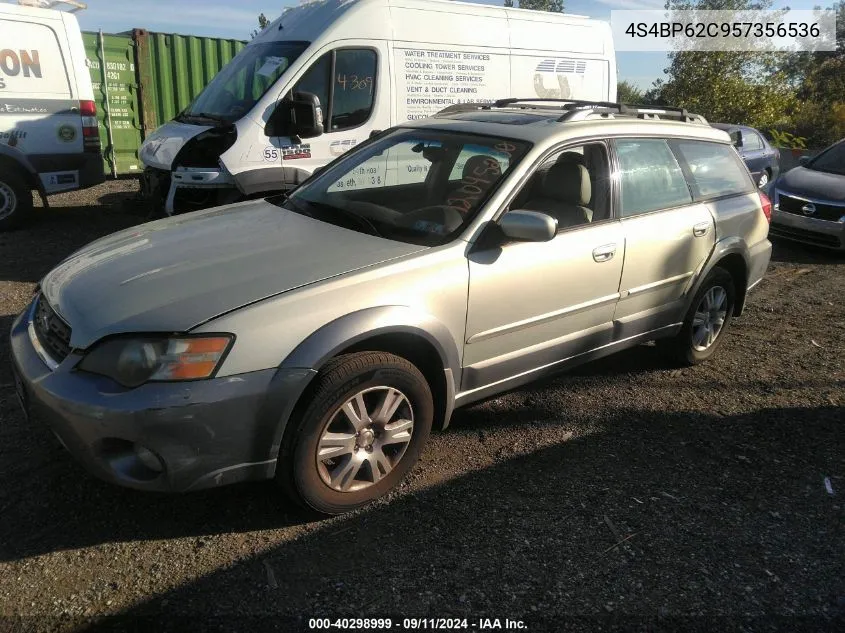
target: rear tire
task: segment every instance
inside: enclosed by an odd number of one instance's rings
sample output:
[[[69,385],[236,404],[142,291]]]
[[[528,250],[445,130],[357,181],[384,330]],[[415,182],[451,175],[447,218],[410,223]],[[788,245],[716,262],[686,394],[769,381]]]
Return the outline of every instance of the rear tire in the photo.
[[[694,365],[706,361],[716,352],[724,337],[724,333],[731,320],[735,304],[735,288],[732,275],[726,270],[717,266],[707,276],[695,296],[679,333],[673,338],[661,341],[661,345],[675,360],[684,365]]]
[[[31,189],[26,182],[16,170],[8,170],[4,167],[0,176],[0,231],[6,231],[21,227],[31,221],[33,208]]]
[[[430,387],[421,372],[406,359],[384,352],[362,352],[340,356],[332,361],[321,371],[285,432],[277,464],[277,480],[290,497],[308,509],[327,515],[341,514],[361,507],[382,496],[399,484],[417,461],[431,429],[434,409]]]

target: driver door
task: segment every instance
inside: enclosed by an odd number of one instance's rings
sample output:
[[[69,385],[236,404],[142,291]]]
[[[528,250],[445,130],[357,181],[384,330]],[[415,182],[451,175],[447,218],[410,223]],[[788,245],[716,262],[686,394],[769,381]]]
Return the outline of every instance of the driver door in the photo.
[[[388,57],[385,44],[381,42],[345,40],[343,47],[327,51],[318,56],[296,81],[292,89],[281,96],[288,99],[292,92],[308,92],[318,96],[323,112],[324,135],[296,142],[289,137],[273,137],[273,146],[278,149],[276,160],[280,160],[284,169],[285,181],[288,186],[295,186],[305,177],[368,138],[374,130],[382,130],[390,127]]]
[[[618,298],[625,250],[624,229],[612,210],[610,166],[606,144],[597,142],[564,148],[540,165],[509,207],[549,213],[559,219],[559,233],[549,242],[509,242],[473,252],[469,257],[470,278],[462,391],[471,391],[521,375],[552,367],[564,360],[610,343],[614,340],[613,317]],[[560,174],[568,184],[561,185]]]

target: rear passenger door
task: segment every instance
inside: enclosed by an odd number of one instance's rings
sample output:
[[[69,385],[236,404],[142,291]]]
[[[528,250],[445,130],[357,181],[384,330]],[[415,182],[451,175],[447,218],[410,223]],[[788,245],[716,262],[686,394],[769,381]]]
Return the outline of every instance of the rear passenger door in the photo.
[[[759,178],[766,166],[768,159],[763,141],[757,133],[751,130],[743,129],[743,144],[740,150],[743,160],[751,173],[755,183],[759,181]]]
[[[624,339],[682,321],[686,295],[696,276],[702,269],[715,243],[714,217],[703,203],[693,201],[693,194],[680,164],[666,140],[653,138],[632,138],[615,140],[621,195],[620,209],[625,240],[625,259],[620,288],[620,297],[615,314],[617,339]]]

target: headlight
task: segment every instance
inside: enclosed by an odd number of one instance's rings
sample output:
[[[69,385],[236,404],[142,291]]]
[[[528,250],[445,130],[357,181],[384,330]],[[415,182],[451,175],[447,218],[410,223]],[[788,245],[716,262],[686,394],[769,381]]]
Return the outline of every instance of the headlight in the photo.
[[[231,335],[213,335],[215,336],[159,338],[150,337],[118,338],[107,340],[97,345],[86,355],[78,366],[79,370],[107,376],[126,387],[135,387],[150,381],[179,381],[205,379],[213,375],[234,340]]]

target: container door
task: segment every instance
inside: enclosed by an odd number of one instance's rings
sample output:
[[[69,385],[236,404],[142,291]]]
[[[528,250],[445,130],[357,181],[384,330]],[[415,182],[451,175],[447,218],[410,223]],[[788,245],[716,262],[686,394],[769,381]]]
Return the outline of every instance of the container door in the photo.
[[[86,54],[86,63],[89,69],[96,102],[105,172],[113,176],[136,173],[140,170],[138,153],[142,140],[142,134],[135,63],[134,42],[130,36],[105,34],[100,38],[100,34],[87,32],[83,36]]]

